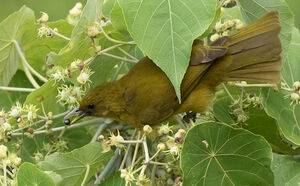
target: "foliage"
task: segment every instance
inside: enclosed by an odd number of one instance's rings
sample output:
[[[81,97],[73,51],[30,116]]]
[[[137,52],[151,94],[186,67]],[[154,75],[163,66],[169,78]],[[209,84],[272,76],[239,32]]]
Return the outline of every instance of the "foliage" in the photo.
[[[70,11],[66,19],[49,22],[47,13],[43,13],[40,18],[36,18],[33,11],[25,5],[0,23],[0,124],[0,185],[44,185],[123,185],[127,184],[138,185],[258,185],[295,185],[299,182],[300,166],[298,156],[300,152],[300,90],[299,55],[300,37],[298,29],[294,25],[294,17],[284,0],[237,0],[233,1],[205,0],[176,1],[164,0],[87,0],[86,4],[77,3]],[[282,57],[283,63],[281,83],[277,85],[237,82],[225,83],[218,87],[213,105],[207,112],[198,114],[196,121],[189,124],[182,120],[182,115],[154,129],[146,125],[143,132],[135,130],[122,123],[105,119],[85,119],[81,122],[65,127],[62,118],[69,110],[77,106],[83,95],[92,87],[118,79],[128,72],[142,57],[148,56],[163,70],[173,84],[176,94],[180,97],[180,84],[188,65],[193,41],[198,38],[208,44],[221,34],[232,34],[226,31],[219,32],[218,26],[234,22],[233,30],[258,19],[270,11],[279,11],[282,30],[280,36],[283,48]],[[153,130],[157,130],[158,137],[154,141],[151,137]]]

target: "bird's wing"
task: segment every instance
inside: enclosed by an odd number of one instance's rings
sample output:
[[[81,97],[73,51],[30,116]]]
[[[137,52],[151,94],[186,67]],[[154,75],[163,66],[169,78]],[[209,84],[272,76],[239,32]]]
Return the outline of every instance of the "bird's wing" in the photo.
[[[217,40],[210,45],[206,46],[202,45],[202,43],[197,40],[194,41],[191,54],[189,66],[193,66],[201,64],[206,63],[213,61],[218,58],[224,56],[227,52],[228,48],[225,46],[228,41],[229,41],[229,37],[225,36],[227,37],[223,37]]]
[[[212,45],[204,46],[199,40],[195,40],[193,44],[190,61],[190,64],[186,72],[183,80],[181,86],[181,100],[184,101],[191,92],[197,85],[199,81],[207,71],[210,66],[212,65],[214,60],[225,55],[228,49],[226,45],[229,41],[229,37],[223,37],[210,44]]]

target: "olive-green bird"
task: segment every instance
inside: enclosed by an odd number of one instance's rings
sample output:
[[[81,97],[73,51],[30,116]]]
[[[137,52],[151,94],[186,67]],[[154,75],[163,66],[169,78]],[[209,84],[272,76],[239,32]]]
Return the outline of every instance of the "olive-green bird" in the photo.
[[[203,112],[212,102],[216,88],[221,82],[247,80],[274,83],[280,82],[280,72],[282,64],[280,54],[282,49],[279,37],[280,28],[279,16],[277,12],[270,12],[259,20],[239,30],[233,35],[229,37],[223,37],[208,46],[203,46],[199,40],[194,41],[191,53],[190,62],[181,85],[181,104],[179,102],[172,84],[164,72],[149,58],[145,57],[138,62],[127,74],[117,81],[100,85],[90,90],[83,98],[79,107],[70,112],[65,118],[65,124],[70,123],[69,117],[77,115],[73,122],[80,118],[87,116],[91,116],[107,118],[118,120],[140,129],[145,125],[153,126],[167,120],[172,116],[179,113],[191,111],[196,112]]]

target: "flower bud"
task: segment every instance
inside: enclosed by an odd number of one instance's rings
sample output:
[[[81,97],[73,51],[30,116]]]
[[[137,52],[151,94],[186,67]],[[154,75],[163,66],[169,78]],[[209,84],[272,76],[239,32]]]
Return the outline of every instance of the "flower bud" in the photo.
[[[143,130],[146,134],[150,134],[153,130],[149,125],[145,125],[143,128]]]
[[[5,145],[0,145],[0,159],[5,158],[7,157],[7,153],[8,149]]]
[[[293,86],[295,90],[300,90],[300,82],[298,81],[297,81],[293,83]]]
[[[183,129],[179,129],[175,135],[174,137],[177,138],[184,138],[186,133],[187,132]]]
[[[220,37],[220,35],[216,33],[212,35],[211,34],[210,40],[213,42],[219,39]]]
[[[165,144],[161,143],[160,142],[157,146],[157,149],[161,151],[166,149],[166,148]]]
[[[48,21],[49,17],[47,13],[43,12],[40,13],[42,13],[41,17],[37,20],[37,24],[38,22],[39,24],[42,23],[46,23]]]
[[[298,93],[291,93],[291,95],[290,96],[292,101],[298,101],[300,97]]]

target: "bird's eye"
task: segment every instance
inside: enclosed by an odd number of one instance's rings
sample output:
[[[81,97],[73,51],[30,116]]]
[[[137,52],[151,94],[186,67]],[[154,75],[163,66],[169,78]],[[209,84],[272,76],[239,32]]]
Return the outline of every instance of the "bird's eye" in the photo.
[[[88,109],[93,109],[94,108],[94,104],[89,104],[88,107]]]

